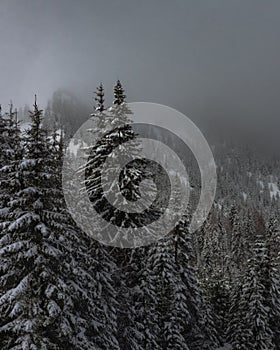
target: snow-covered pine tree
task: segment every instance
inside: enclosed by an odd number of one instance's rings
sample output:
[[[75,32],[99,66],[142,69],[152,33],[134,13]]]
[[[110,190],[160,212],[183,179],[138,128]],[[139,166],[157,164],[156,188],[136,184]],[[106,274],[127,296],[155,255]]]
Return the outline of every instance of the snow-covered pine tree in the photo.
[[[214,311],[209,301],[203,296],[203,292],[198,283],[195,267],[195,261],[192,236],[189,230],[190,219],[189,208],[186,213],[181,219],[175,229],[174,235],[177,236],[178,252],[177,264],[180,270],[182,281],[187,291],[187,304],[191,317],[191,321],[186,327],[185,331],[187,342],[191,350],[192,349],[213,349],[219,345],[219,338],[216,326],[216,319]]]
[[[180,350],[189,349],[185,336],[186,327],[190,325],[191,317],[187,302],[188,293],[182,281],[178,266],[175,260],[175,255],[174,242],[170,236],[162,239],[151,247],[147,263],[148,278],[146,282],[150,282],[148,288],[149,294],[154,289],[152,296],[153,298],[147,306],[150,310],[147,316],[152,317],[152,327],[149,331],[151,332],[150,336],[151,340],[157,344],[156,349],[162,349],[167,350],[176,349]],[[151,342],[150,349],[152,344]]]
[[[61,172],[63,157],[64,142],[63,137],[64,133],[61,129],[59,134],[54,133],[51,147],[54,161],[56,162],[56,182],[58,190],[56,198],[56,204],[57,212],[64,216],[64,220],[67,230],[60,240],[67,251],[66,266],[66,273],[67,285],[70,289],[73,299],[73,309],[78,318],[87,322],[80,333],[79,340],[88,339],[91,347],[103,350],[109,349],[118,350],[119,346],[116,337],[117,332],[116,315],[117,304],[116,293],[112,277],[115,266],[105,247],[90,238],[75,225],[65,206],[63,195],[61,189]],[[76,347],[82,349],[88,345],[77,342]],[[71,182],[71,171],[68,175]]]
[[[149,350],[160,350],[158,341],[159,327],[157,320],[157,310],[156,306],[157,296],[157,288],[154,280],[155,276],[150,269],[153,262],[148,259],[154,257],[149,253],[153,246],[146,247],[138,248],[133,252],[133,257],[132,261],[135,263],[138,257],[138,263],[136,272],[134,275],[136,278],[133,290],[131,291],[136,318],[137,323],[136,328],[138,334],[138,349]]]
[[[115,263],[113,257],[110,256],[108,248],[86,236],[85,233],[75,226],[70,217],[68,221],[71,225],[75,235],[72,236],[72,250],[69,256],[74,256],[79,265],[75,264],[76,277],[79,278],[80,290],[86,297],[86,304],[90,311],[87,315],[88,325],[86,333],[98,349],[119,349],[117,338],[117,306],[118,308],[117,294],[113,278],[113,273],[115,270]],[[96,128],[88,130],[88,134],[84,135],[88,140],[88,144],[91,145],[91,135],[94,134],[94,139],[99,139],[106,130],[110,130],[109,119],[106,109],[104,107],[104,93],[102,84],[97,88],[96,99],[97,104],[94,112],[91,116],[97,119]],[[72,155],[68,153],[68,157],[64,161],[64,175],[69,184],[68,188],[71,190],[72,173],[72,169],[67,167],[66,160]],[[82,148],[83,153],[87,157],[91,154],[92,146]],[[84,269],[87,273],[87,279],[82,278],[83,274],[79,273],[79,269]],[[85,221],[89,217],[82,210],[79,214],[85,217]],[[92,231],[98,229],[98,227],[92,227]],[[80,310],[79,302],[76,309]],[[65,208],[64,202],[60,207]],[[84,208],[81,202],[80,208]]]
[[[101,114],[104,110],[105,109],[104,104],[105,101],[104,96],[104,90],[103,85],[104,84],[100,83],[99,88],[98,86],[96,93],[95,91],[96,96],[95,99],[96,103],[96,107],[95,110],[101,112]]]
[[[118,338],[121,349],[133,350],[156,349],[156,347],[149,347],[151,342],[147,339],[152,333],[149,323],[153,318],[152,309],[151,311],[151,317],[146,319],[148,324],[142,324],[142,317],[145,312],[142,307],[143,306],[144,292],[141,288],[142,276],[142,270],[145,263],[145,247],[141,247],[134,249],[114,249],[112,255],[117,263],[117,268],[114,274],[114,280],[118,295],[118,300],[119,304],[118,311]]]
[[[243,240],[240,223],[241,218],[240,217],[240,211],[234,203],[230,209],[229,218],[229,227],[230,233],[229,231],[230,243],[230,269],[229,273],[231,278],[233,282],[235,278],[241,272],[242,256]]]
[[[192,349],[190,350],[202,349],[203,344],[207,343],[207,338],[206,329],[210,323],[209,321],[207,327],[201,314],[203,312],[201,296],[192,265],[195,261],[192,252],[191,234],[188,231],[189,222],[187,217],[183,217],[179,222],[174,230],[167,236],[148,248],[147,260],[139,277],[140,282],[139,289],[141,298],[139,304],[140,316],[144,339],[144,343],[147,349]]]
[[[273,337],[273,331],[271,327],[270,318],[273,311],[271,307],[271,296],[270,292],[275,290],[275,281],[270,278],[269,271],[270,270],[268,252],[264,236],[264,232],[257,237],[253,250],[253,255],[248,264],[248,268],[243,280],[239,282],[238,286],[233,294],[232,301],[232,306],[230,312],[230,321],[228,331],[228,340],[232,345],[234,350],[244,349],[251,350],[265,350],[269,349],[274,350],[276,347]]]
[[[14,136],[15,117],[16,113],[13,109],[13,106],[11,102],[9,113],[2,114],[2,108],[0,104],[0,168],[1,168],[7,165],[12,161],[13,153],[14,142],[15,138]],[[4,208],[8,199],[7,191],[1,185],[0,194],[0,209]],[[0,181],[4,181],[6,177],[4,174],[0,173]]]
[[[114,87],[114,99],[113,104],[116,105],[121,106],[124,102],[125,104],[126,97],[125,92],[120,81],[121,80],[117,80],[116,85]]]
[[[247,345],[249,341],[250,335],[246,330],[246,326],[245,319],[246,311],[245,313],[246,302],[243,297],[243,287],[241,277],[237,280],[231,294],[230,300],[230,304],[228,320],[228,325],[226,335],[227,340],[232,344],[234,350],[248,350]]]
[[[199,275],[204,275],[204,265],[203,258],[206,242],[206,238],[210,223],[208,219],[209,218],[207,218],[201,227],[196,233],[193,238],[193,242],[194,250],[196,261],[196,265]]]
[[[42,218],[44,204],[47,205],[44,190],[48,191],[45,181],[50,176],[49,159],[46,144],[46,136],[40,128],[41,114],[35,101],[34,111],[31,115],[32,124],[25,137],[26,156],[24,160],[19,159],[9,166],[7,174],[11,180],[10,185],[5,188],[11,196],[7,208],[8,212],[1,224],[2,229],[1,250],[1,297],[0,302],[1,324],[0,328],[1,338],[1,349],[26,349],[30,348],[39,349],[45,349],[49,347],[58,348],[58,344],[52,338],[53,334],[46,335],[45,332],[60,313],[61,301],[61,294],[56,295],[56,301],[52,298],[48,299],[49,291],[55,287],[53,281],[56,277],[57,266],[52,265],[56,262],[59,267],[60,261],[55,261],[61,256],[49,243],[43,241],[43,236],[47,234],[48,230]],[[52,266],[55,273],[50,273]],[[51,259],[47,259],[48,254]]]
[[[112,127],[111,124],[112,119],[108,112],[106,107],[105,106],[105,97],[104,88],[102,83],[99,83],[101,84],[97,87],[95,93],[94,91],[95,96],[94,100],[95,100],[94,112],[90,115],[96,120],[96,129],[94,130],[88,130],[89,134],[90,137],[91,133],[93,133],[94,134],[96,139],[99,140],[106,132],[111,130]],[[90,153],[91,147],[84,149],[89,151]]]
[[[124,143],[123,151],[121,155],[122,159],[131,159],[137,145],[131,147],[126,147],[125,142],[135,139],[136,136],[129,125],[130,122],[129,117],[130,111],[127,107],[125,101],[125,94],[120,82],[118,81],[114,89],[114,99],[113,106],[105,111],[104,106],[104,94],[101,86],[98,88],[96,100],[97,104],[94,116],[98,118],[96,134],[101,138],[97,145],[95,157],[90,165],[95,170],[90,180],[91,185],[95,185],[99,175],[99,168],[107,151],[109,155],[114,148]],[[110,256],[116,263],[116,270],[114,274],[114,282],[117,288],[119,308],[118,309],[118,338],[121,348],[131,349],[141,349],[141,343],[142,339],[140,333],[135,309],[136,305],[132,299],[133,291],[135,287],[135,274],[137,273],[139,261],[137,252],[129,249],[123,249],[115,248]],[[123,195],[125,190],[127,196],[134,199],[139,198],[136,194],[137,189],[136,184],[127,190],[123,189]],[[108,179],[114,177],[117,173],[116,169],[108,169],[108,173],[102,176]],[[121,188],[116,177],[113,191],[119,192]],[[112,218],[111,222],[115,223],[117,211],[111,212]],[[99,187],[94,189],[98,194]],[[122,194],[118,199],[123,201]],[[122,225],[121,220],[118,225]],[[116,234],[118,229],[116,226]]]
[[[252,252],[252,248],[256,237],[256,226],[257,222],[256,217],[258,214],[249,209],[246,214],[245,218],[244,233],[243,231],[244,239],[244,248],[242,254],[243,252],[244,258],[244,262],[248,261],[248,260],[251,256]]]
[[[108,308],[101,296],[100,289],[101,274],[99,280],[93,280],[88,271],[88,266],[84,267],[80,262],[90,260],[90,265],[94,260],[83,247],[82,241],[76,236],[77,232],[67,225],[68,216],[58,209],[61,198],[61,190],[56,187],[58,183],[55,158],[51,152],[46,132],[42,127],[41,120],[42,113],[39,109],[35,100],[34,111],[30,114],[31,124],[24,137],[24,160],[18,160],[8,172],[11,182],[7,189],[11,198],[7,208],[7,214],[1,224],[2,232],[0,251],[1,268],[0,325],[0,337],[1,349],[62,349],[66,348],[77,349],[119,349],[116,341],[110,333],[105,334],[108,324],[104,315],[108,313]],[[98,309],[97,304],[103,307]]]
[[[265,282],[265,286],[268,292],[267,299],[268,297],[268,306],[270,310],[270,326],[272,330],[273,334],[273,340],[276,350],[280,350],[280,248],[280,232],[277,220],[272,217],[269,221],[267,226],[266,245],[268,257],[267,262],[267,272],[268,276]]]
[[[205,316],[206,325],[209,320],[209,325],[213,330],[206,333],[211,334],[217,339],[223,337],[223,333],[226,323],[226,318],[228,303],[228,277],[226,269],[226,254],[225,233],[220,224],[216,224],[209,219],[207,226],[204,230],[204,241],[202,251],[201,265],[199,268],[198,275],[203,296],[203,306],[205,310],[205,314],[210,316]],[[209,344],[210,348],[214,345]],[[218,330],[219,336],[218,338],[217,330]]]
[[[280,248],[280,229],[278,221],[275,217],[271,217],[268,221],[266,230],[267,232],[267,238],[269,254],[272,258],[277,260],[279,254]]]
[[[15,176],[11,176],[11,172],[15,172],[18,162],[22,159],[23,155],[23,150],[21,142],[19,123],[17,117],[17,111],[13,109],[12,103],[11,102],[9,113],[5,113],[5,119],[1,114],[1,107],[0,110],[0,121],[1,129],[0,133],[1,147],[0,182],[1,187],[0,194],[1,211],[0,212],[0,221],[5,221],[5,215],[7,215],[7,205],[10,200],[11,192],[10,190],[14,185],[16,189],[19,184],[19,178]]]
[[[114,91],[114,105],[101,113],[97,111],[92,115],[97,118],[97,123],[96,130],[89,130],[99,136],[95,145],[88,149],[86,169],[82,169],[86,174],[85,187],[88,196],[100,216],[108,222],[115,226],[113,230],[109,230],[108,225],[104,224],[107,237],[112,240],[112,244],[119,239],[118,244],[126,244],[125,239],[129,240],[128,245],[131,245],[131,239],[135,239],[135,244],[137,245],[137,238],[133,234],[125,236],[122,234],[120,239],[119,233],[123,227],[130,229],[137,226],[148,217],[140,214],[127,213],[127,209],[130,202],[138,205],[138,199],[142,199],[139,209],[144,211],[145,204],[149,203],[150,197],[146,194],[154,194],[154,186],[149,185],[144,189],[145,196],[141,197],[139,185],[143,178],[151,177],[151,172],[148,168],[139,158],[141,155],[141,151],[136,132],[132,129],[130,118],[131,112],[125,101],[125,94],[120,82],[117,82]],[[103,185],[101,182],[101,171],[102,175]],[[103,233],[102,228],[100,228],[101,235]],[[120,165],[123,166],[120,172]],[[143,182],[143,187],[147,182]],[[106,162],[106,166],[102,166]],[[110,201],[106,200],[110,197]]]
[[[9,113],[5,113],[5,119],[1,114],[1,107],[0,110],[0,120],[1,130],[0,134],[1,146],[0,181],[0,188],[1,186],[0,195],[0,222],[5,220],[5,215],[7,215],[7,206],[10,199],[10,188],[13,186],[17,186],[19,182],[18,178],[10,176],[11,169],[14,171],[16,166],[23,155],[23,149],[21,144],[20,131],[19,124],[17,118],[17,111],[13,110],[13,106],[11,102]]]
[[[97,93],[96,101],[97,105],[92,116],[97,119],[96,130],[88,130],[94,134],[98,141],[93,147],[86,148],[86,153],[89,158],[85,169],[86,173],[86,190],[97,211],[107,220],[115,226],[114,230],[110,238],[113,240],[123,226],[132,225],[136,226],[137,222],[133,222],[129,214],[116,209],[112,207],[108,210],[108,204],[105,200],[105,196],[110,195],[110,190],[116,194],[116,198],[117,204],[124,204],[130,201],[135,201],[140,198],[139,185],[142,172],[134,166],[130,167],[125,167],[120,177],[118,168],[119,164],[125,164],[134,159],[138,153],[139,149],[135,133],[130,125],[130,121],[129,116],[131,113],[125,102],[125,95],[121,83],[118,81],[114,89],[114,99],[113,106],[107,109],[103,109],[104,103],[104,99],[103,88],[99,87]],[[139,295],[139,289],[137,277],[142,269],[143,262],[142,249],[140,248],[135,250],[114,248],[110,255],[116,263],[117,268],[114,274],[114,283],[117,289],[119,306],[118,309],[118,339],[121,347],[129,350],[139,349],[143,349],[143,331],[137,310],[138,306],[137,295]],[[110,158],[111,152],[118,147],[120,151],[117,156],[117,161],[110,167],[102,173],[103,178],[112,181],[112,185],[107,192],[103,190],[101,182],[101,171],[103,163],[107,157]],[[97,227],[101,236],[105,233],[107,235],[107,227]],[[135,237],[126,237],[131,241]],[[125,144],[128,141],[132,141],[130,145]]]
[[[1,154],[0,152],[1,157],[0,162],[1,160],[1,165],[6,162],[6,159],[4,158],[7,152],[6,142],[6,138],[8,133],[8,125],[6,117],[5,119],[2,112],[2,107],[0,104],[0,140]]]

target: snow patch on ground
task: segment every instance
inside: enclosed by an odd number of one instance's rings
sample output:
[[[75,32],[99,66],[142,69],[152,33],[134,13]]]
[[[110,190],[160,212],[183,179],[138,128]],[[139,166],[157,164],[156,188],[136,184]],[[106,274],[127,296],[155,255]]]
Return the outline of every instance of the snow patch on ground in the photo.
[[[272,178],[270,181],[269,182],[265,182],[262,180],[258,180],[257,183],[259,185],[260,189],[260,193],[263,193],[266,186],[268,186],[269,192],[270,190],[270,195],[271,199],[279,197],[280,199],[280,189],[275,181],[274,183]],[[244,198],[244,193],[243,196]],[[271,178],[271,176],[269,177]]]
[[[225,344],[224,346],[216,349],[217,350],[232,350],[232,346],[229,344]]]
[[[261,180],[259,180],[258,183],[263,190],[265,186],[264,187],[264,182]]]
[[[280,197],[280,191],[277,184],[272,182],[269,182],[268,184],[270,191],[270,195],[272,199],[273,197],[276,198],[278,194]]]
[[[77,156],[78,151],[81,147],[81,146],[80,142],[75,141],[72,139],[69,144],[69,146],[68,146],[70,151],[73,155]]]

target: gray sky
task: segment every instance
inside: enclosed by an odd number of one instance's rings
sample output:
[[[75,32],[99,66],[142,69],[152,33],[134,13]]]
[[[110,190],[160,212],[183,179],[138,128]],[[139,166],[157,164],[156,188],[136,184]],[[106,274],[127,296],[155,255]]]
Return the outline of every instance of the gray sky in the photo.
[[[235,118],[271,122],[279,119],[280,97],[280,0],[266,0],[146,0],[140,1],[123,0],[0,0],[0,36],[1,50],[0,61],[1,83],[0,101],[6,106],[11,98],[17,106],[32,102],[35,91],[43,108],[53,91],[60,87],[70,87],[91,103],[92,93],[99,82],[103,81],[108,92],[117,77],[123,81],[130,101],[152,101],[172,106],[184,112],[193,119],[218,116],[225,118]]]

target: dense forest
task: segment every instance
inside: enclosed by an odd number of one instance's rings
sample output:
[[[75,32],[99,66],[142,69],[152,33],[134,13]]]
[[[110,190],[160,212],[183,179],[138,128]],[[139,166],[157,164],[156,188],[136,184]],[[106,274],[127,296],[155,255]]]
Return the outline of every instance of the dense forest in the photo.
[[[228,349],[237,350],[280,350],[280,344],[280,229],[279,225],[280,195],[280,160],[272,158],[264,158],[245,145],[217,141],[212,147],[217,166],[218,182],[216,197],[210,214],[199,230],[193,233],[189,229],[193,205],[197,201],[194,194],[189,209],[167,236],[148,246],[129,249],[106,246],[88,236],[78,227],[67,209],[62,189],[62,165],[68,141],[82,122],[88,119],[87,108],[77,100],[58,91],[44,111],[39,108],[36,97],[32,111],[27,112],[27,107],[18,112],[11,104],[9,111],[0,111],[0,227],[0,350],[29,350],[57,349],[90,350],[204,350]],[[119,80],[114,88],[114,100],[111,106],[105,106],[103,86],[99,85],[95,97],[95,107],[91,117],[98,118],[98,127],[103,130],[120,117],[128,123],[125,92]],[[106,156],[106,148],[121,142],[119,138],[130,139],[137,137],[128,126],[109,132],[105,141],[91,153],[91,174],[88,178],[89,194],[98,206],[96,171],[100,165],[99,160]],[[124,183],[122,190],[130,197],[139,195],[132,180]],[[180,200],[179,186],[176,200]],[[185,180],[177,176],[179,182]]]

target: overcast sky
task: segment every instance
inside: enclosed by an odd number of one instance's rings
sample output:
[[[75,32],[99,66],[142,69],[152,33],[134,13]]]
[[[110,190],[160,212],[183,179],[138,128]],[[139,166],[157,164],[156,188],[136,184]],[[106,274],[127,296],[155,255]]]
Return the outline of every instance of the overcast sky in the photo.
[[[122,80],[126,88],[129,101],[152,101],[172,106],[188,114],[192,119],[217,116],[253,120],[265,120],[270,123],[280,117],[280,0],[266,0],[141,0],[0,0],[0,61],[1,83],[0,101],[6,106],[11,98],[17,106],[32,102],[35,91],[39,96],[39,101],[43,107],[54,90],[60,87],[70,87],[91,103],[92,93],[101,80],[108,92],[117,78]]]

